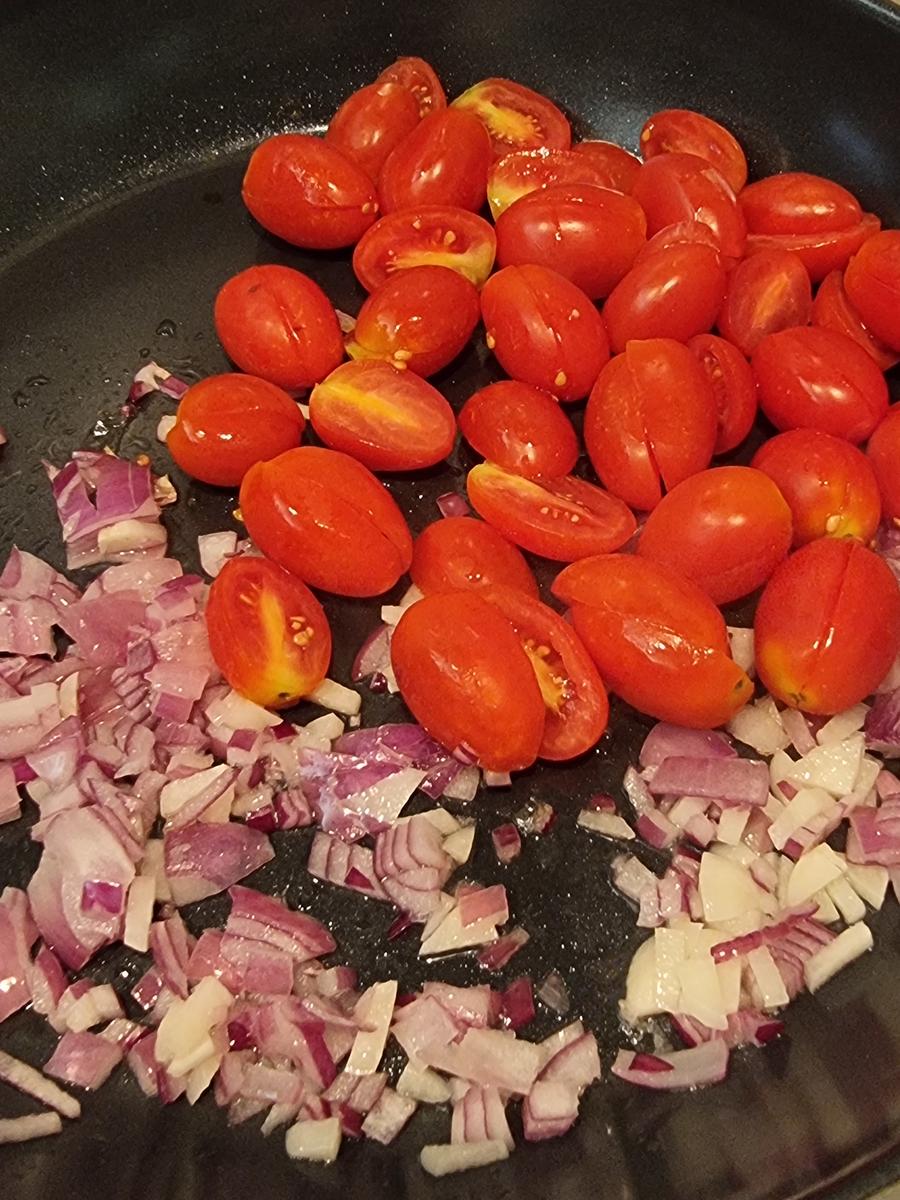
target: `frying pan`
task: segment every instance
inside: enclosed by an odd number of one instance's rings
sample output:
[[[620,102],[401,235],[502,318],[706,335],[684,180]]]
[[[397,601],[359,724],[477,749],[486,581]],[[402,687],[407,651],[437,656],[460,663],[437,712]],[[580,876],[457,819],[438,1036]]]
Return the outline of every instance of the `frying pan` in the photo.
[[[6,0],[0,18],[0,250],[0,419],[11,437],[0,464],[0,540],[4,553],[14,541],[62,566],[55,516],[38,460],[62,461],[74,446],[108,444],[166,461],[152,434],[164,404],[152,402],[125,428],[117,413],[134,367],[150,356],[191,379],[226,367],[211,326],[211,298],[225,277],[253,262],[284,262],[314,274],[340,308],[354,312],[362,298],[342,255],[305,255],[264,236],[243,211],[238,187],[249,144],[276,130],[322,126],[342,98],[399,54],[421,54],[435,64],[450,94],[487,75],[508,75],[547,92],[574,114],[578,130],[634,146],[644,116],[664,106],[700,107],[736,131],[757,174],[796,166],[839,178],[889,223],[900,224],[900,12],[877,0],[606,0],[466,0],[394,4],[282,0],[118,0]],[[370,1200],[479,1197],[742,1200],[827,1194],[851,1200],[900,1175],[900,908],[891,902],[873,920],[877,951],[790,1008],[788,1035],[764,1051],[735,1054],[727,1083],[692,1095],[656,1095],[609,1079],[588,1093],[577,1128],[559,1141],[521,1148],[506,1164],[435,1183],[419,1171],[418,1148],[448,1135],[447,1114],[424,1111],[393,1146],[347,1145],[330,1169],[290,1162],[278,1136],[264,1141],[253,1123],[231,1130],[210,1100],[164,1108],[144,1099],[123,1069],[85,1107],[85,1117],[53,1141],[0,1150],[0,1195],[18,1200],[276,1200],[364,1196]],[[567,980],[573,1007],[597,1031],[606,1063],[623,1039],[614,1010],[638,938],[632,914],[606,882],[613,848],[574,830],[574,816],[587,793],[616,788],[648,725],[619,706],[603,744],[584,762],[525,773],[510,790],[477,802],[486,829],[534,796],[550,800],[561,814],[552,836],[533,842],[505,874],[514,913],[533,938],[507,971],[540,978],[553,967]],[[325,918],[365,981],[399,975],[402,991],[422,982],[415,940],[384,943],[389,913],[312,881],[305,872],[306,834],[277,837],[277,858],[252,881]],[[169,522],[173,552],[196,567],[196,533],[230,526],[233,498],[177,477],[181,500]],[[471,461],[459,450],[443,473],[389,482],[416,530],[435,515],[434,497],[460,482]],[[375,619],[376,604],[330,601],[338,679]],[[21,823],[0,829],[0,884],[25,885],[38,856]],[[49,1055],[53,1036],[41,1021],[23,1013],[0,1028],[2,1046],[36,1063]],[[455,405],[494,374],[482,350],[473,349],[437,381]],[[141,956],[119,950],[101,955],[91,972],[124,990],[142,972]],[[499,876],[488,839],[480,838],[470,874],[488,883]],[[403,717],[398,700],[366,696],[365,723]],[[433,966],[427,973],[459,984],[476,979],[470,960]],[[223,918],[225,903],[215,898],[187,912],[193,930]],[[560,1022],[544,1011],[532,1029],[540,1037]],[[0,1111],[11,1116],[27,1106],[4,1092]]]

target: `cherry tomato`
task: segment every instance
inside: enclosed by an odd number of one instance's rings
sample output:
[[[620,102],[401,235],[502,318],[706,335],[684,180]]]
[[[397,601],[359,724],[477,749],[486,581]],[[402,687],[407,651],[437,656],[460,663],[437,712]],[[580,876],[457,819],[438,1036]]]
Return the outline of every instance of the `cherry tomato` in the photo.
[[[800,546],[824,536],[857,538],[866,544],[871,540],[879,524],[881,509],[878,485],[872,466],[861,451],[845,440],[814,429],[796,429],[779,434],[765,442],[755,454],[751,464],[773,480],[791,509],[793,524],[793,546]]]
[[[305,425],[302,413],[288,394],[273,384],[253,376],[231,373],[207,377],[190,387],[180,402],[175,423],[166,439],[168,448],[178,466],[193,478],[215,486],[236,487],[254,464],[274,457],[299,444]]]
[[[406,521],[390,494],[367,468],[348,456],[330,449],[309,446],[291,450],[267,462],[258,463],[245,475],[240,494],[240,510],[249,535],[263,553],[314,587],[346,596],[373,596],[389,590],[411,564],[412,541]]]
[[[649,515],[639,538],[637,553],[670,568],[698,585],[717,605],[727,604],[749,594],[763,585],[790,550],[792,531],[791,511],[775,483],[762,471],[742,466],[726,466],[703,471],[689,477],[672,489]]]
[[[478,454],[506,469],[530,478],[545,476],[553,478],[570,474],[577,460],[579,449],[575,431],[556,399],[549,393],[531,385],[511,380],[504,380],[489,385],[474,393],[466,402],[459,415],[459,427],[463,436]]]
[[[309,402],[310,420],[317,434],[327,446],[348,454],[374,471],[408,471],[432,466],[446,457],[452,449],[456,433],[456,420],[449,404],[439,392],[418,375],[378,360],[344,363],[313,389]]]
[[[512,625],[532,665],[546,710],[543,738],[538,753],[539,758],[554,761],[568,761],[586,752],[598,742],[608,723],[609,707],[605,687],[590,656],[570,625],[555,611],[538,600],[510,588],[492,587],[482,593],[489,602],[497,606]]]
[[[857,309],[862,320],[875,336],[884,341],[891,350],[900,352],[900,230],[887,230],[876,234],[866,241],[849,262],[845,276],[845,285],[848,296]]]
[[[497,585],[515,589],[537,599],[538,587],[531,571],[521,552],[486,522],[465,516],[441,518],[427,526],[415,539],[410,575],[416,586],[426,595],[436,592],[480,590]]]
[[[798,256],[788,251],[768,250],[759,253],[739,263],[730,273],[725,297],[717,322],[720,333],[746,356],[750,356],[764,336],[784,329],[809,324],[812,311],[812,296],[809,275]]]
[[[327,618],[318,600],[303,582],[268,559],[257,556],[240,556],[227,561],[210,588],[205,614],[211,654],[230,686],[256,704],[276,709],[290,707],[324,680],[331,657],[332,639]]]
[[[310,249],[334,249],[354,244],[376,218],[378,205],[373,184],[364,171],[332,146],[315,136],[294,133],[276,135],[262,142],[253,152],[243,180],[242,197],[250,213],[267,231],[297,246]]]
[[[695,111],[684,109],[668,109],[653,114],[645,123],[640,135],[641,156],[646,160],[664,153],[687,153],[703,159],[716,168],[735,193],[739,193],[746,183],[748,171],[746,157],[739,143],[727,129],[711,118]]]
[[[531,663],[509,621],[496,606],[471,591],[432,594],[410,606],[402,616],[391,639],[391,659],[401,695],[416,720],[448,750],[462,750],[486,769],[501,772],[525,769],[536,760],[543,736],[546,710]]]
[[[343,357],[343,341],[334,308],[321,288],[306,275],[282,265],[253,266],[234,276],[223,285],[216,298],[214,311],[216,331],[225,352],[241,370],[268,380],[282,388],[296,390],[308,388],[323,378],[340,363]]]
[[[378,183],[380,203],[384,213],[424,205],[454,206],[476,212],[484,204],[488,172],[492,158],[490,139],[481,122],[469,113],[454,109],[445,109],[429,114],[394,148],[383,166]]]
[[[468,496],[475,510],[504,536],[524,549],[550,559],[567,562],[619,548],[627,542],[637,528],[634,516],[624,503],[592,484],[572,476],[550,479],[528,479],[487,461],[471,469],[467,479]]]
[[[609,356],[608,342],[602,319],[591,301],[582,290],[559,274],[543,266],[530,264],[506,267],[489,278],[481,292],[481,306],[487,344],[507,373],[517,379],[551,392],[562,400],[574,401],[586,395]]]
[[[324,140],[358,165],[373,180],[377,178],[387,157],[396,146],[420,121],[419,104],[414,94],[399,83],[385,81],[371,84],[356,91],[344,101],[330,121]]]
[[[385,215],[363,235],[353,252],[353,270],[362,286],[370,292],[382,284],[395,272],[417,266],[442,266],[456,270],[477,287],[481,287],[492,269],[496,252],[496,238],[493,227],[481,217],[461,208],[424,205]]]
[[[471,113],[480,119],[489,133],[495,157],[501,157],[511,150],[532,150],[544,147],[563,150],[568,149],[571,143],[571,131],[568,120],[555,104],[543,95],[521,84],[503,78],[488,78],[472,86],[453,101],[451,107]]]
[[[641,167],[641,161],[616,143],[600,140],[587,140],[571,146],[571,153],[587,161],[601,173],[602,179],[598,185],[626,193],[630,193]]]
[[[834,270],[825,277],[818,289],[813,303],[812,320],[814,325],[849,336],[867,351],[881,371],[886,371],[900,360],[900,354],[891,350],[870,332],[847,295],[841,270]]]
[[[710,248],[699,244],[677,244],[661,250],[634,265],[610,294],[603,310],[603,317],[613,351],[619,353],[632,339],[669,338],[683,342],[711,328],[721,307],[726,288],[726,275],[718,254]]]
[[[354,359],[382,359],[423,376],[433,375],[454,359],[468,342],[478,321],[480,310],[477,290],[458,272],[442,266],[420,266],[403,270],[392,275],[371,293],[360,309],[354,331],[346,346],[347,353]]]
[[[446,108],[446,97],[442,86],[433,68],[424,60],[418,57],[407,56],[399,58],[379,75],[376,83],[389,82],[398,83],[413,94],[419,105],[420,116],[424,117],[434,111],[438,111]]]
[[[729,342],[712,334],[702,333],[689,340],[688,347],[703,367],[714,393],[718,418],[718,431],[713,455],[723,454],[735,448],[746,438],[753,426],[757,411],[756,383],[751,367],[741,352]]]
[[[739,200],[749,232],[756,234],[786,234],[797,235],[814,234],[845,229],[857,224],[863,215],[860,205],[850,192],[831,180],[804,172],[787,172],[773,175],[751,184],[742,191]]]
[[[832,270],[843,270],[853,254],[857,252],[863,244],[880,230],[881,222],[874,214],[864,213],[859,223],[844,229],[808,234],[748,234],[746,252],[747,256],[769,249],[783,249],[796,253],[804,264],[813,283],[820,281]]]
[[[881,683],[900,649],[900,590],[888,566],[881,558],[852,539],[821,538],[801,548],[777,569],[761,596],[754,621],[756,666],[761,681],[770,693],[789,706],[824,715],[836,714],[864,699]]]
[[[636,264],[641,263],[661,250],[687,244],[699,244],[709,247],[722,257],[718,240],[710,226],[699,220],[688,220],[664,227],[646,242],[635,260]],[[723,264],[727,266],[735,260],[728,259]]]
[[[498,260],[501,266],[535,263],[553,269],[578,286],[592,299],[604,298],[628,272],[645,241],[646,222],[642,209],[632,197],[607,189],[583,185],[557,184],[532,192],[506,209],[496,223]]]
[[[705,372],[689,349],[667,338],[629,342],[623,354],[616,356],[602,371],[590,395],[584,418],[584,440],[592,465],[608,490],[635,508],[649,510],[660,502],[663,486],[669,489],[709,465],[717,435],[716,398]]]
[[[900,405],[894,405],[877,427],[869,441],[867,448],[867,453],[876,476],[881,494],[884,515],[896,522],[900,517]]]
[[[826,329],[800,327],[781,331],[763,338],[753,355],[752,364],[757,383],[760,407],[777,429],[814,428],[857,443],[866,439],[887,411],[888,392],[884,377],[868,354],[852,339]]]
[[[521,198],[545,187],[563,184],[609,187],[609,171],[599,166],[588,156],[577,153],[577,147],[570,150],[545,149],[530,151],[513,151],[494,162],[488,175],[487,196],[493,217],[496,221],[504,211]]]
[[[637,556],[620,554],[590,558],[567,567],[555,579],[552,592],[571,608],[572,622],[609,688],[639,711],[656,718],[692,728],[709,728],[726,723],[753,694],[753,683],[730,657],[725,620],[710,598],[695,585],[662,565]]]
[[[741,258],[745,249],[746,229],[743,214],[732,189],[715,167],[696,155],[681,153],[667,153],[654,156],[643,164],[631,192],[645,210],[650,235],[671,224],[692,220],[699,220],[710,226],[719,243],[722,253],[732,258]]]

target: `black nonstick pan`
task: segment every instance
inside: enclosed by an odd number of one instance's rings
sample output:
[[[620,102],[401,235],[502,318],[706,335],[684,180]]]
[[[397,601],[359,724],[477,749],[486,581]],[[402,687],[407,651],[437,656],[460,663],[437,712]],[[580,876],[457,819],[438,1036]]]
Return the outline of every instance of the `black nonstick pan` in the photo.
[[[900,9],[879,0],[474,0],[375,3],[329,0],[5,0],[0,15],[0,418],[11,440],[0,457],[0,551],[16,542],[62,566],[56,520],[39,459],[62,461],[74,446],[109,444],[166,461],[152,433],[165,405],[153,401],[126,429],[117,413],[136,365],[152,356],[188,379],[226,368],[212,329],[211,298],[225,277],[254,262],[285,262],[315,275],[339,307],[354,312],[362,298],[342,255],[305,255],[262,235],[240,203],[239,184],[248,149],[260,136],[287,128],[321,128],[342,98],[401,54],[420,54],[435,64],[450,94],[487,75],[506,75],[547,92],[571,113],[579,130],[634,146],[645,115],[667,105],[699,108],[726,123],[744,143],[756,174],[797,167],[838,178],[889,224],[900,225]],[[254,1122],[231,1130],[210,1099],[163,1108],[143,1097],[124,1069],[85,1104],[85,1118],[48,1142],[0,1149],[0,1195],[6,1200],[311,1200],[493,1197],[497,1200],[782,1200],[820,1194],[855,1199],[900,1176],[900,911],[891,900],[872,922],[877,950],[790,1010],[787,1036],[765,1050],[735,1054],[727,1083],[692,1095],[656,1095],[608,1078],[589,1092],[577,1128],[559,1141],[519,1149],[507,1164],[435,1182],[419,1170],[418,1148],[449,1135],[447,1114],[423,1112],[394,1145],[348,1144],[330,1169],[290,1162],[277,1135],[263,1140]],[[552,966],[566,978],[574,1007],[597,1032],[606,1064],[623,1040],[614,1005],[639,936],[631,913],[607,883],[612,848],[575,830],[575,814],[589,792],[616,788],[647,724],[616,707],[609,736],[585,762],[527,773],[508,791],[478,802],[488,828],[532,796],[550,799],[560,814],[554,834],[530,846],[506,876],[513,910],[533,939],[508,970],[541,978]],[[358,965],[365,981],[399,975],[402,991],[421,983],[415,940],[384,943],[389,914],[315,884],[305,872],[306,834],[281,834],[276,860],[253,880],[330,921],[345,959]],[[195,566],[196,533],[229,526],[234,498],[176,477],[181,501],[168,518],[173,552]],[[432,516],[435,496],[457,484],[469,463],[460,451],[440,476],[390,484],[417,530]],[[331,602],[339,679],[375,618],[376,604]],[[38,855],[21,822],[0,829],[0,885],[26,883]],[[23,1013],[0,1027],[0,1046],[38,1063],[49,1055],[53,1035],[38,1018]],[[493,375],[474,349],[436,381],[455,405]],[[97,961],[94,974],[126,986],[143,971],[139,955],[117,952]],[[487,837],[480,838],[471,874],[489,883],[498,871]],[[366,723],[401,716],[399,701],[366,697]],[[458,983],[475,979],[470,961],[443,962],[429,973]],[[193,928],[221,919],[226,905],[214,899],[187,913]],[[16,1095],[2,1092],[0,1116],[26,1111]],[[545,1011],[533,1029],[539,1037],[560,1022]]]

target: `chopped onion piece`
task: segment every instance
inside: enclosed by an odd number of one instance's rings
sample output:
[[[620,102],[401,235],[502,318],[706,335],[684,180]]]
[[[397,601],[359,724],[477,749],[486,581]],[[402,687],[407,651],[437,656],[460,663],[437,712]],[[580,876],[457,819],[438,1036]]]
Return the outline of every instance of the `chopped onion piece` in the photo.
[[[78,1100],[64,1091],[35,1068],[0,1050],[0,1080],[54,1109],[63,1116],[74,1119],[81,1115],[81,1106]]]
[[[123,1053],[120,1047],[106,1040],[102,1036],[85,1031],[75,1032],[69,1031],[62,1036],[53,1054],[44,1067],[45,1072],[61,1080],[88,1090],[96,1090],[105,1082],[115,1067],[122,1059]]]
[[[873,940],[871,931],[865,923],[860,921],[846,929],[833,940],[806,960],[803,968],[806,985],[813,993],[836,973],[855,959],[873,947]]]
[[[456,863],[461,865],[467,862],[471,855],[476,832],[476,825],[473,823],[462,826],[443,840],[443,849]]]
[[[441,1104],[449,1102],[451,1094],[448,1084],[440,1074],[430,1068],[417,1065],[413,1061],[409,1061],[401,1073],[396,1086],[397,1094],[420,1103]]]
[[[63,1127],[59,1114],[49,1112],[15,1118],[0,1119],[0,1144],[20,1143],[60,1133]]]
[[[762,701],[741,708],[732,718],[727,725],[729,733],[739,741],[750,746],[759,753],[768,756],[790,744],[790,737],[786,730],[774,705],[767,705]]]
[[[291,1158],[330,1163],[336,1160],[340,1149],[342,1133],[340,1121],[336,1116],[319,1120],[301,1120],[289,1128],[285,1136],[285,1146],[287,1154]]]
[[[621,840],[629,840],[634,839],[635,833],[625,820],[616,814],[587,808],[580,811],[576,823],[581,827],[611,838]]]
[[[401,1131],[417,1108],[415,1100],[400,1095],[391,1088],[385,1087],[362,1123],[362,1134],[385,1145],[390,1144]]]
[[[797,787],[821,787],[836,797],[848,796],[853,790],[861,768],[865,745],[865,739],[863,733],[856,733],[841,742],[822,746],[815,746],[797,762],[792,764],[787,779]]]
[[[487,1165],[509,1158],[509,1150],[503,1140],[486,1140],[478,1142],[455,1144],[431,1144],[423,1147],[419,1155],[421,1167],[430,1175],[438,1177]]]
[[[876,910],[880,910],[883,904],[889,880],[889,874],[886,867],[874,864],[868,865],[848,863],[846,877],[854,889],[867,904]]]
[[[167,442],[168,435],[177,423],[177,417],[173,414],[163,414],[159,419],[156,430],[156,436],[158,441],[164,444]]]
[[[361,706],[361,699],[359,693],[332,680],[327,678],[308,694],[305,699],[322,707],[347,716],[353,716],[360,712]]]
[[[469,516],[471,511],[465,498],[456,492],[447,492],[437,498],[436,503],[442,517]]]
[[[728,626],[727,633],[732,657],[736,664],[749,675],[754,675],[755,657],[754,629]]]
[[[505,865],[517,858],[521,852],[522,846],[521,836],[517,826],[510,822],[496,827],[492,830],[491,837],[495,853],[499,862]]]
[[[211,533],[198,535],[197,539],[201,568],[210,578],[215,578],[229,559],[237,554],[238,534],[234,531],[227,530]]]
[[[559,974],[555,971],[550,971],[537,990],[537,996],[543,1003],[561,1015],[567,1014],[571,1006],[570,998],[564,982]]]
[[[769,949],[763,944],[749,951],[747,955],[747,963],[759,993],[761,1009],[770,1010],[781,1008],[789,1002],[789,997],[781,975]]]
[[[353,1012],[360,1026],[345,1068],[346,1072],[352,1075],[370,1075],[377,1071],[385,1048],[393,1014],[397,991],[397,980],[392,980],[374,984],[360,998]]]
[[[846,864],[827,844],[821,844],[802,856],[795,865],[788,880],[786,899],[787,906],[792,907],[802,904],[834,880],[840,878],[846,870]]]
[[[724,1079],[727,1072],[729,1052],[724,1040],[713,1040],[693,1048],[655,1056],[642,1055],[633,1051],[621,1050],[611,1068],[613,1074],[629,1082],[653,1089],[670,1090],[692,1088],[719,1082]]]

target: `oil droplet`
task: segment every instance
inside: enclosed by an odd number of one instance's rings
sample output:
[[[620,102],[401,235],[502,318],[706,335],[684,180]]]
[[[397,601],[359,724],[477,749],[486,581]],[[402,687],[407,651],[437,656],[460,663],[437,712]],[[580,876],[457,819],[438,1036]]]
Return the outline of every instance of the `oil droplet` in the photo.
[[[26,387],[40,387],[44,386],[50,382],[50,378],[43,374],[37,374],[26,379],[25,384]]]
[[[148,358],[150,354],[150,347],[141,347],[138,352],[138,356],[142,359]]]
[[[177,330],[176,323],[170,319],[163,319],[156,328],[156,335],[162,337],[175,337]]]

